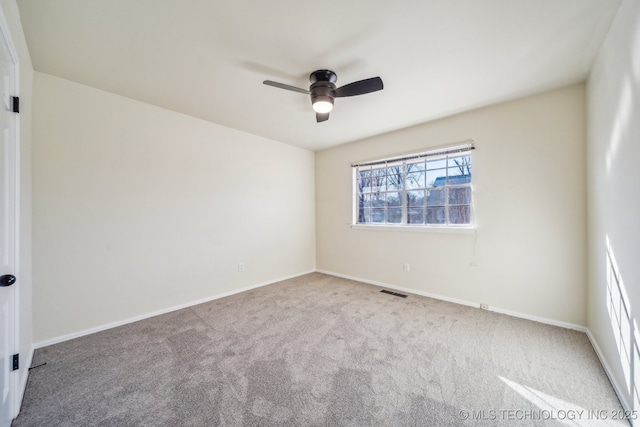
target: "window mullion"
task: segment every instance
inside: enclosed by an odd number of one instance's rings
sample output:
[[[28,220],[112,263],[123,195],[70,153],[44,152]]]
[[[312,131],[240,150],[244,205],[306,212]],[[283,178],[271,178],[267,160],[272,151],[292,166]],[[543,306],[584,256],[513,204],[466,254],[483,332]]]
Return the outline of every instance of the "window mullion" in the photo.
[[[448,201],[449,195],[449,174],[448,176],[449,168],[449,156],[445,156],[445,178],[444,195],[445,217],[445,225],[449,225],[450,224],[449,219],[449,205]]]
[[[406,189],[406,185],[407,165],[405,160],[402,165],[402,186],[401,190],[402,210],[401,224],[405,225],[408,223],[407,219],[408,209],[407,211]]]

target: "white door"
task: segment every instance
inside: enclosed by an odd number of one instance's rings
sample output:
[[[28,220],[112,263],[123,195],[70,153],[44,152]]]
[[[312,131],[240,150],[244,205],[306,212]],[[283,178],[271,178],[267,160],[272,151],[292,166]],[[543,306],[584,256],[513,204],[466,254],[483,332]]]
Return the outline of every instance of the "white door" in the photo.
[[[17,126],[17,114],[12,112],[13,100],[12,95],[16,95],[16,63],[5,22],[4,17],[0,15],[0,427],[8,427],[15,414],[17,382],[17,371],[13,371],[13,354],[17,353],[16,318],[16,285],[14,284],[17,265],[16,255],[17,241],[17,169],[18,165]]]

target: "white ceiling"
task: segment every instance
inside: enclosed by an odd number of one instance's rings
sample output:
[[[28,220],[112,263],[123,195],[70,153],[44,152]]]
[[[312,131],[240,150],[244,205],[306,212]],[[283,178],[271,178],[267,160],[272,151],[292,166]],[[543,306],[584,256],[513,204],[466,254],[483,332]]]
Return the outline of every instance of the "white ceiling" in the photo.
[[[180,0],[18,0],[22,21],[35,70],[40,71],[247,132],[313,150],[317,150],[428,121],[478,107],[583,81],[620,4],[620,0],[333,0],[322,1],[282,0]],[[356,97],[338,99],[329,121],[317,124],[308,96],[263,85],[265,78],[308,89],[308,76],[313,70],[328,68],[338,73],[337,86],[379,75],[386,85],[383,91]]]

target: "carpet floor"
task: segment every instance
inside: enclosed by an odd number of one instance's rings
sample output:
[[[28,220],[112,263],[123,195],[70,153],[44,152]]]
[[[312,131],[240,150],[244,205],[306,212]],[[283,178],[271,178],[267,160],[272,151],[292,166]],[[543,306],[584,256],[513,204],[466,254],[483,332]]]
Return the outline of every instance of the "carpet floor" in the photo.
[[[613,419],[623,411],[585,333],[574,331],[415,295],[401,298],[383,293],[375,286],[318,273],[314,273],[36,350],[33,365],[47,364],[31,370],[20,415],[14,421],[12,427],[37,426],[461,426],[532,425],[612,426],[629,424]]]

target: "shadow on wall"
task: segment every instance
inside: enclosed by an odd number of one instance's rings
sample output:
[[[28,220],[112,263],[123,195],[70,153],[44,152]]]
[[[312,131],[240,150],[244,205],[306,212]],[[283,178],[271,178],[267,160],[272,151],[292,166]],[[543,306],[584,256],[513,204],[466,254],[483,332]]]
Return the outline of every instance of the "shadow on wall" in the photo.
[[[638,387],[640,383],[640,353],[639,348],[640,336],[637,321],[630,310],[630,305],[627,293],[608,236],[606,236],[606,263],[607,307],[611,325],[616,342],[620,363],[624,373],[626,392],[632,396],[632,410],[640,410],[640,401]]]

